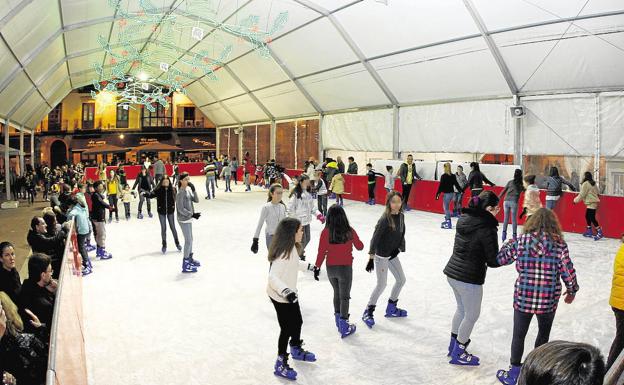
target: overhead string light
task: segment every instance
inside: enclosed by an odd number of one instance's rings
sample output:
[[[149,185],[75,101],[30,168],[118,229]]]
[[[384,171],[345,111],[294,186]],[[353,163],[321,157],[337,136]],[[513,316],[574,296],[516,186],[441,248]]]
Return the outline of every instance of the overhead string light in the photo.
[[[284,27],[288,19],[288,12],[280,12],[267,26],[266,30],[259,29],[260,16],[252,15],[239,19],[232,25],[218,19],[220,3],[215,7],[212,0],[180,0],[173,10],[157,9],[150,0],[139,0],[139,10],[131,11],[124,0],[108,0],[108,4],[113,8],[117,16],[110,40],[100,35],[96,41],[107,54],[104,63],[93,63],[98,78],[92,79],[95,90],[90,93],[94,99],[102,92],[112,93],[114,102],[126,109],[141,105],[154,113],[158,106],[168,107],[174,92],[186,93],[185,85],[201,76],[218,82],[217,71],[226,63],[234,48],[233,40],[249,45],[261,57],[270,59],[270,51],[268,47],[276,33]],[[192,48],[188,50],[180,48],[184,42]]]

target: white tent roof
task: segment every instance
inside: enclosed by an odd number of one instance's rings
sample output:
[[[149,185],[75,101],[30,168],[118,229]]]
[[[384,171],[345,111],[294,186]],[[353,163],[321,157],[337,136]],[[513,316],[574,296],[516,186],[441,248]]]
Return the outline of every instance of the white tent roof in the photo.
[[[624,3],[620,0],[314,0],[221,0],[218,16],[223,22],[256,14],[265,24],[279,12],[288,11],[288,22],[270,44],[271,58],[262,58],[223,31],[216,31],[220,38],[236,42],[227,64],[216,72],[217,81],[198,76],[187,88],[189,96],[217,126],[332,112],[345,109],[479,99],[540,94],[602,90],[620,90],[624,87]],[[97,35],[114,36],[116,15],[106,0],[0,0],[0,115],[31,129],[73,89],[91,83],[96,76],[91,63],[105,63],[105,54],[97,42]],[[185,0],[151,0],[165,12],[179,12],[176,6]],[[202,41],[198,44],[178,47],[181,55],[197,52],[210,43]],[[145,36],[145,49],[155,49],[159,43],[157,37]],[[124,0],[133,9],[138,9],[139,0]]]

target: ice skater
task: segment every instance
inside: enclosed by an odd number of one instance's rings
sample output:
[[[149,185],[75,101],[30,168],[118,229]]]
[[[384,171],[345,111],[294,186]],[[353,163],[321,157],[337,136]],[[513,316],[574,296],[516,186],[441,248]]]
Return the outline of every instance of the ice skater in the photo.
[[[505,242],[507,235],[507,230],[510,218],[512,223],[513,238],[516,239],[517,235],[518,216],[518,202],[521,194],[525,191],[523,183],[523,177],[521,168],[514,171],[514,176],[512,180],[508,181],[505,187],[499,196],[499,200],[505,195],[505,199],[503,204],[504,212],[504,216],[502,236],[502,241]]]
[[[384,175],[373,170],[372,164],[367,162],[366,166],[367,174],[368,194],[368,198],[367,204],[371,205],[375,205],[375,195],[376,181],[376,177],[384,177]]]
[[[336,197],[336,204],[343,206],[344,202],[343,200],[343,196],[345,192],[345,181],[342,173],[336,173],[331,180],[329,189],[333,195],[334,193]]]
[[[154,186],[154,182],[152,176],[149,174],[147,168],[143,167],[140,173],[137,177],[132,188],[133,191],[138,186],[139,197],[139,201],[137,219],[143,219],[142,209],[144,200],[148,201],[147,202],[147,207],[148,215],[151,219],[152,215],[151,210],[151,202],[149,198],[146,198],[145,194],[141,194],[141,192],[150,192]]]
[[[443,208],[445,216],[445,220],[441,224],[441,228],[446,229],[452,229],[451,215],[451,211],[450,207],[451,203],[455,197],[455,189],[461,190],[461,187],[457,181],[456,175],[452,173],[451,166],[449,162],[443,164],[444,172],[440,178],[440,182],[435,197],[438,201],[440,194],[443,194]]]
[[[278,341],[278,356],[274,366],[274,375],[291,380],[296,380],[297,372],[289,366],[287,348],[290,344],[290,352],[294,360],[313,362],[316,358],[315,354],[304,349],[301,337],[301,329],[303,322],[299,302],[299,294],[297,288],[298,271],[314,270],[312,265],[297,258],[301,253],[301,245],[304,235],[304,228],[299,220],[295,218],[285,218],[278,224],[273,240],[269,249],[268,258],[270,266],[267,289],[267,293],[275,309],[280,329],[280,333]]]
[[[519,216],[521,218],[526,215],[527,220],[532,215],[538,210],[543,207],[540,197],[539,188],[535,183],[536,175],[528,175],[524,177],[525,193],[523,203],[523,210]]]
[[[422,180],[423,178],[417,173],[415,164],[413,161],[413,157],[411,154],[407,156],[406,163],[402,163],[399,169],[398,174],[401,180],[402,185],[402,189],[403,209],[406,211],[410,211],[411,209],[408,204],[410,195],[412,188],[415,184],[415,180]]]
[[[114,170],[110,170],[108,178],[106,184],[107,198],[110,205],[113,209],[109,211],[109,218],[108,223],[112,223],[113,212],[117,223],[119,221],[118,210],[118,198],[121,194],[121,186],[119,177],[116,174]]]
[[[216,184],[217,168],[213,160],[211,158],[203,169],[206,179],[205,183],[207,196],[206,195],[205,199],[212,199],[210,198],[217,199],[215,194],[216,188],[215,189]]]
[[[92,195],[92,204],[93,212],[91,217],[93,222],[96,241],[97,246],[96,257],[97,258],[104,260],[112,258],[112,254],[107,252],[105,243],[106,239],[106,212],[107,208],[109,211],[115,209],[107,202],[106,202],[103,194],[105,190],[104,185],[104,181],[99,180],[94,183],[95,192]]]
[[[319,211],[325,216],[327,215],[327,209],[328,191],[326,183],[323,177],[323,172],[321,168],[317,168],[315,172],[317,177],[315,183],[314,191],[316,192],[317,202],[317,207]]]
[[[384,178],[384,187],[387,193],[388,193],[395,190],[395,183],[396,177],[394,174],[394,170],[392,166],[387,164],[386,169],[386,174]]]
[[[260,232],[264,224],[266,223],[265,230],[265,239],[267,250],[269,248],[279,222],[286,217],[286,207],[282,200],[283,192],[283,187],[279,184],[274,184],[269,189],[267,202],[263,205],[254,237],[252,243],[251,250],[255,255],[258,251],[258,244]]]
[[[232,192],[231,187],[232,172],[232,168],[227,161],[224,161],[223,166],[220,173],[220,177],[224,178],[225,182],[225,192]]]
[[[86,243],[91,231],[91,224],[88,217],[88,212],[86,208],[79,204],[78,200],[72,196],[67,202],[68,210],[67,219],[70,220],[76,219],[76,227],[78,248],[82,261],[82,277],[92,273],[92,265],[86,247]]]
[[[550,169],[550,174],[546,182],[546,209],[554,210],[563,192],[562,187],[565,183],[571,191],[576,191],[573,185],[568,181],[561,177],[560,178],[559,172],[557,167],[553,166]]]
[[[485,280],[487,267],[499,267],[496,259],[498,248],[498,238],[497,234],[498,222],[495,217],[499,211],[499,199],[492,191],[484,191],[478,196],[472,197],[469,203],[469,207],[463,210],[463,214],[458,220],[452,255],[443,271],[456,299],[456,309],[452,320],[450,341],[448,349],[449,363],[454,365],[469,366],[479,366],[479,358],[467,352],[467,347],[470,342],[470,335],[480,315],[483,292],[483,285]]]
[[[456,174],[455,172],[456,179],[458,183],[461,188],[455,190],[454,202],[453,207],[453,216],[458,218],[461,214],[461,211],[463,206],[463,202],[464,190],[467,184],[467,177],[463,171],[463,166],[459,165],[456,168]]]
[[[176,197],[177,193],[176,189],[172,184],[167,174],[163,174],[156,188],[152,191],[144,194],[150,198],[156,198],[157,202],[157,210],[161,227],[162,253],[166,253],[167,248],[166,235],[168,223],[173,236],[176,248],[180,251],[183,249],[179,242],[178,235],[176,230],[174,218]]]
[[[466,186],[464,186],[464,192],[466,188],[470,188],[472,197],[477,196],[483,191],[484,182],[492,186],[496,185],[488,179],[480,170],[479,162],[470,162],[471,171],[469,174]]]
[[[398,298],[402,288],[406,282],[406,278],[398,256],[399,252],[405,252],[405,223],[403,211],[403,203],[401,194],[393,191],[387,195],[385,211],[377,222],[373,236],[370,243],[369,260],[365,269],[369,273],[376,269],[377,284],[372,293],[362,319],[369,328],[373,327],[375,323],[373,314],[375,310],[377,301],[387,285],[388,269],[392,273],[396,281],[394,285],[386,308],[385,317],[407,317],[407,311],[397,307]]]
[[[352,266],[353,262],[352,250],[354,246],[357,250],[363,250],[364,245],[355,231],[350,225],[344,209],[340,206],[334,204],[329,209],[325,228],[321,231],[317,257],[314,270],[314,276],[317,281],[322,264],[326,260],[327,277],[333,289],[333,299],[335,323],[342,339],[356,332],[356,326],[349,323],[349,304],[353,272]]]
[[[321,223],[325,223],[325,218],[323,214],[316,209],[310,191],[311,190],[309,177],[303,173],[299,178],[299,182],[290,194],[287,210],[289,216],[300,220],[304,233],[301,245],[301,250],[300,258],[305,261],[305,248],[310,240],[310,224],[314,214]]]
[[[516,240],[510,240],[503,245],[497,256],[497,263],[502,266],[516,262],[518,277],[515,284],[514,303],[513,334],[511,348],[510,368],[506,370],[498,370],[497,379],[504,385],[515,385],[520,372],[525,340],[532,318],[536,316],[538,323],[538,333],[534,344],[536,348],[548,342],[562,289],[561,280],[565,283],[566,289],[564,301],[568,304],[572,303],[579,288],[574,267],[570,258],[567,244],[564,240],[560,225],[554,212],[548,209],[541,208],[524,224],[524,233]]]
[[[193,203],[199,203],[198,195],[193,184],[190,182],[190,178],[187,172],[180,173],[179,188],[176,197],[177,219],[182,231],[184,238],[184,245],[182,269],[182,273],[193,273],[197,272],[197,268],[201,266],[200,262],[193,258],[193,246],[192,219],[198,220],[201,214],[199,212],[195,212]]]
[[[603,233],[601,227],[596,219],[596,214],[600,200],[598,187],[593,179],[593,176],[591,172],[585,172],[583,181],[581,185],[580,192],[574,199],[573,203],[577,203],[583,201],[586,206],[585,218],[587,227],[585,232],[582,236],[592,238],[597,241],[603,238]],[[596,235],[593,235],[592,224],[596,230]]]
[[[131,215],[131,203],[136,197],[136,192],[130,189],[130,187],[127,183],[122,189],[121,200],[124,206],[125,219],[128,221],[130,219]]]

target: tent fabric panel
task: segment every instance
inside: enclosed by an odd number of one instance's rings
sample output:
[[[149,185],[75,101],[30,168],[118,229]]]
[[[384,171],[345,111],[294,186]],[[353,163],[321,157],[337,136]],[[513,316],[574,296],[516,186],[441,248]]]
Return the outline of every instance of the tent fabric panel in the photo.
[[[104,57],[104,52],[97,52],[78,57],[68,59],[69,70],[72,75],[93,69],[94,64],[102,64]],[[94,71],[92,77],[96,77],[95,73]]]
[[[469,102],[462,102],[406,107],[400,108],[400,130],[399,135],[400,151],[427,152],[453,152],[460,153],[465,152],[482,153],[513,154],[514,124],[510,115],[511,99],[500,99]]]
[[[322,148],[327,150],[334,149],[340,149],[358,151],[392,151],[393,147],[393,111],[389,109],[375,110],[328,115],[324,117],[321,129]]]
[[[228,100],[223,102],[232,112],[236,116],[242,121],[254,121],[266,119],[270,119],[249,95],[242,95],[242,96]]]
[[[320,105],[323,111],[328,111],[360,107],[384,105],[390,103],[383,92],[361,63],[350,66],[307,77],[300,80],[303,86],[309,93]]]
[[[98,48],[102,48],[98,42],[98,37],[100,36],[107,40],[109,35],[111,24],[110,22],[104,22],[84,28],[81,28],[68,31],[64,33],[67,50],[67,54],[70,55],[79,52]]]
[[[218,104],[211,105],[200,108],[201,111],[208,116],[213,123],[218,126],[220,125],[224,125],[236,123],[235,118],[230,115],[225,109]]]
[[[256,53],[251,53],[234,61],[228,65],[248,88],[253,90],[270,85],[272,85],[289,79],[276,62],[270,57],[264,57]],[[257,75],[262,74],[262,76]]]
[[[37,92],[33,92],[19,107],[15,112],[12,117],[12,119],[23,124],[24,124],[31,114],[38,109],[41,105],[47,106],[45,101]]]
[[[32,84],[29,80],[24,72],[20,72],[0,95],[0,114],[6,116],[9,111],[18,103],[23,96],[33,88]]]
[[[61,27],[59,10],[56,2],[48,0],[34,0],[23,8],[12,18],[7,23],[1,31],[4,37],[13,50],[20,61],[24,61],[30,54],[46,40],[54,35]]]
[[[60,83],[64,82],[67,78],[67,67],[63,64],[56,69],[48,78],[45,82],[40,85],[39,88],[42,93],[44,97],[49,98],[54,91],[56,87],[58,87]]]
[[[76,0],[62,0],[61,2],[64,25],[70,25],[83,22],[85,21],[98,19],[109,16],[113,16],[114,12],[114,8],[108,5],[108,1]],[[110,28],[110,21],[108,25]]]
[[[601,155],[607,157],[613,157],[624,158],[624,96],[600,96],[600,146]]]
[[[327,18],[322,18],[288,35],[273,42],[272,47],[277,54],[295,76],[299,76],[330,68],[339,65],[359,61],[355,55],[336,29]]]
[[[19,64],[14,58],[11,54],[8,47],[4,43],[0,41],[0,83],[2,83],[10,76],[19,68]]]
[[[216,80],[210,79],[205,77],[198,81],[202,81],[205,86],[220,100],[243,94],[244,92],[243,88],[239,85],[225,69],[222,68],[215,71]]]
[[[314,108],[292,82],[264,89],[253,93],[275,117],[282,117],[315,113]]]
[[[557,155],[580,156],[590,156],[594,154],[595,147],[594,138],[594,132],[596,124],[596,102],[594,97],[577,97],[573,98],[549,98],[526,100],[522,102],[527,110],[527,116],[522,120],[523,126],[522,130],[523,136],[523,155]]]
[[[65,56],[62,38],[60,35],[53,43],[48,46],[29,63],[26,67],[27,72],[36,83],[39,84],[45,81],[44,77],[52,67],[61,61]],[[60,66],[67,72],[67,68],[64,64]]]
[[[193,83],[186,87],[187,94],[196,106],[202,106],[215,101],[215,100],[205,89],[198,80],[198,82]]]
[[[366,57],[370,57],[400,50],[455,38],[480,33],[462,1],[452,0],[438,0],[436,1],[389,1],[388,5],[374,1],[363,1],[340,11],[335,14],[344,27],[364,53]]]
[[[471,97],[510,95],[510,90],[491,53],[486,46],[482,38],[476,38],[468,41],[464,41],[388,57],[372,61],[373,66],[401,104],[434,100],[440,100]],[[445,74],[437,77],[433,74]]]

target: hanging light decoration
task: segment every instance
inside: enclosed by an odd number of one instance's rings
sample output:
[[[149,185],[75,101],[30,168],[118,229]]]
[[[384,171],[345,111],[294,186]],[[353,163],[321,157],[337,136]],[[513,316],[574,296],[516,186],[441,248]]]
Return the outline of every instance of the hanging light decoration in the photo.
[[[165,108],[169,106],[174,92],[186,94],[185,85],[191,81],[203,76],[213,80],[218,80],[216,72],[224,65],[233,50],[232,36],[240,43],[248,44],[260,57],[270,58],[269,45],[276,32],[282,29],[288,18],[288,12],[279,13],[273,20],[271,27],[264,30],[259,27],[260,16],[251,15],[232,24],[219,21],[217,17],[219,1],[216,8],[211,0],[181,0],[174,5],[174,9],[163,12],[155,7],[150,0],[139,0],[140,10],[130,11],[124,0],[107,0],[118,17],[115,28],[116,34],[109,39],[98,35],[98,43],[106,53],[104,63],[93,63],[98,78],[92,80],[95,91],[91,92],[92,97],[101,100],[109,100],[108,94],[112,95],[114,101],[125,109],[143,106],[153,113],[159,104]],[[201,49],[196,52],[179,48],[183,44],[194,46],[201,44]],[[103,93],[107,94],[105,99],[99,97]]]

